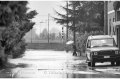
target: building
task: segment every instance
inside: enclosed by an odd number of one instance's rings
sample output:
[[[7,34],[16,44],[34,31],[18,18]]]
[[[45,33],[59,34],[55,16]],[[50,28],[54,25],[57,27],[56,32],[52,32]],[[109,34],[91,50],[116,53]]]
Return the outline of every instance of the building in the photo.
[[[120,1],[105,1],[105,5],[104,3],[105,8],[104,9],[104,13],[106,13],[108,14],[105,14],[104,21],[107,26],[104,25],[104,30],[105,34],[112,35],[116,35],[116,39],[119,49],[120,47]],[[106,27],[108,28],[105,28]],[[106,30],[108,31],[105,31]]]

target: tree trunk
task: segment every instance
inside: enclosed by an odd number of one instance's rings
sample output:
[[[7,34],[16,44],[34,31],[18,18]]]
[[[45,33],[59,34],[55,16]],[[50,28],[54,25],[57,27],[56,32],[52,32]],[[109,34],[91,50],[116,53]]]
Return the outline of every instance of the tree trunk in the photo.
[[[4,52],[4,50],[5,48],[1,46],[0,47],[0,66],[3,67],[5,66],[8,60],[7,61],[7,56]]]

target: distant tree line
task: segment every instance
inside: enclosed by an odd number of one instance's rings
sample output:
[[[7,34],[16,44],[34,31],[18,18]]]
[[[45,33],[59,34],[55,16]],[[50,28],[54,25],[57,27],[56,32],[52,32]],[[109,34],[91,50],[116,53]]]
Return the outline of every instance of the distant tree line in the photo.
[[[61,32],[57,33],[52,32],[52,34],[50,31],[49,35],[49,39],[52,40],[60,40],[65,39],[65,32],[63,35],[64,37],[62,37],[62,34]],[[46,28],[44,29],[43,30],[40,34],[39,40],[40,39],[47,40],[48,38],[48,32]]]

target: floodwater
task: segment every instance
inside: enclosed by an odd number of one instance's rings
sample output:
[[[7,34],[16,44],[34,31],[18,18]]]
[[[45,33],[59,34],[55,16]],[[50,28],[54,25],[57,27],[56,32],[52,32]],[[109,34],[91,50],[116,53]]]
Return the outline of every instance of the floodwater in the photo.
[[[0,70],[0,78],[120,78],[120,67],[118,66],[111,66],[109,62],[103,63],[96,63],[96,67],[88,67],[86,61],[85,62],[85,57],[74,57],[71,52],[67,53],[65,51],[61,51],[45,50],[26,50],[26,51],[23,57],[21,58],[13,59],[9,59],[9,62],[14,64],[17,66]]]

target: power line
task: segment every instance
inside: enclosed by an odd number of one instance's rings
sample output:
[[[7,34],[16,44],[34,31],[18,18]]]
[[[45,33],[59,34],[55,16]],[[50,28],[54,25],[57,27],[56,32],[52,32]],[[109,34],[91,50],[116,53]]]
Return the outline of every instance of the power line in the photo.
[[[75,15],[75,2],[73,5],[73,12],[74,10],[73,14],[74,12],[73,16],[74,14],[73,26],[74,28],[73,33],[73,37],[74,43],[73,48],[74,50],[73,55],[77,55],[76,50],[76,33],[75,22],[75,18],[76,20]]]

